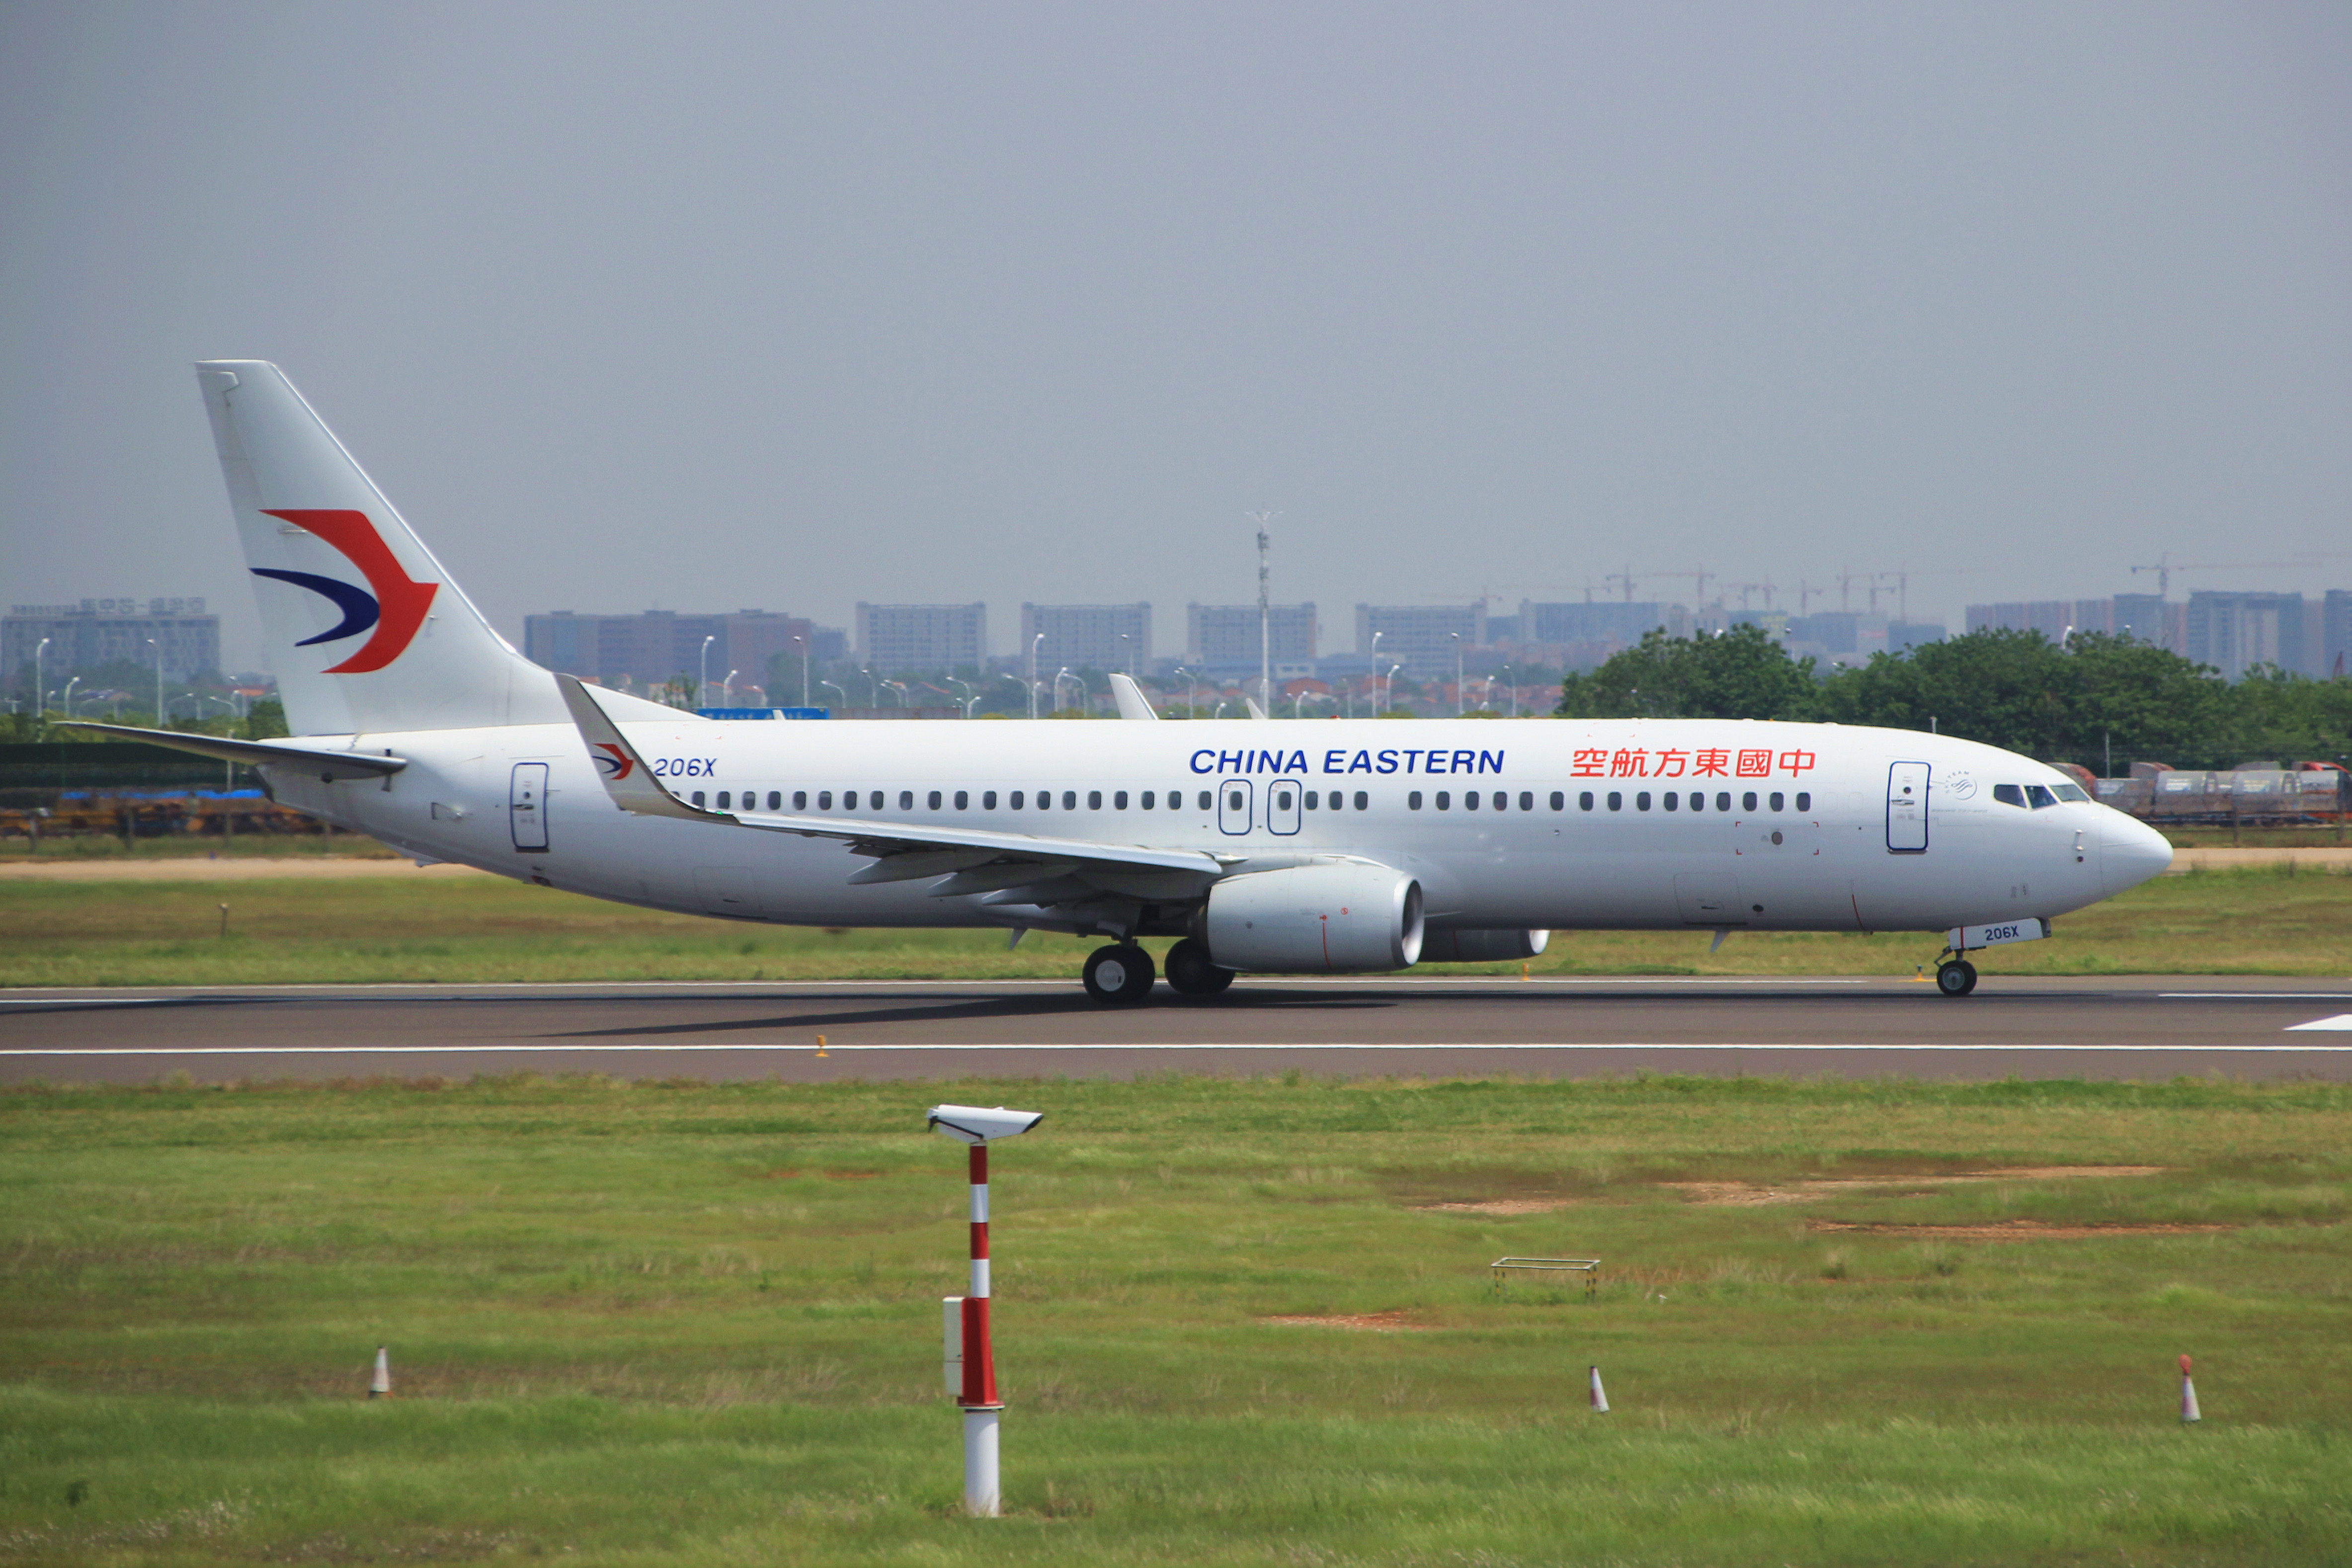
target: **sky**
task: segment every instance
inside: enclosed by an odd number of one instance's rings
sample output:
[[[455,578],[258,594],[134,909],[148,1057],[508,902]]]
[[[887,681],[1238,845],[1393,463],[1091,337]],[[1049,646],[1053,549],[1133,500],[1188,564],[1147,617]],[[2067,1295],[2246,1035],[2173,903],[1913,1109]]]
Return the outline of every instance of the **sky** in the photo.
[[[997,647],[1012,648],[1021,602],[1154,601],[1157,651],[1181,655],[1184,604],[1255,597],[1254,510],[1273,510],[1275,597],[1318,603],[1327,653],[1349,647],[1354,604],[1622,595],[1609,574],[1694,574],[1835,607],[1841,574],[1906,572],[1911,616],[1958,622],[1965,603],[2150,590],[2133,564],[2184,563],[2171,587],[2352,587],[2352,11],[2331,4],[828,5],[4,4],[0,13],[0,602],[201,594],[222,614],[228,662],[258,659],[257,626],[190,362],[247,356],[280,363],[478,605],[516,641],[529,612],[769,608],[846,626],[855,602],[988,602]],[[1636,596],[1689,599],[1693,578],[1657,575]]]

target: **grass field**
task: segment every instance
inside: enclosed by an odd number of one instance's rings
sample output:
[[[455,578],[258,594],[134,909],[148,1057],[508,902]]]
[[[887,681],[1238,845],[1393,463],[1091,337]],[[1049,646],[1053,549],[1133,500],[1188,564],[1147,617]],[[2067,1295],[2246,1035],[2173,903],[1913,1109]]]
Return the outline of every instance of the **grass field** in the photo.
[[[0,942],[9,954],[5,981],[16,986],[428,981],[449,983],[581,980],[1071,977],[1094,942],[1040,935],[1008,953],[1003,934],[759,927],[647,911],[499,879],[393,877],[362,879],[101,882],[16,878],[0,883]],[[2280,866],[2168,876],[2063,921],[2053,940],[1979,955],[1986,973],[2209,973],[2352,975],[2352,877]],[[1920,934],[1738,934],[1710,957],[1706,933],[1560,932],[1532,967],[1536,973],[1906,974],[1936,955],[1937,939]],[[1461,965],[1441,973],[1517,972],[1517,965]],[[221,902],[229,903],[226,937],[221,936]]]
[[[1769,1081],[1326,1082],[1255,1080],[717,1087],[588,1080],[1,1094],[0,1559],[125,1564],[557,1558],[604,1563],[2340,1563],[2352,1535],[2352,1090],[2331,1086],[1797,1084]],[[1008,1518],[959,1518],[958,1422],[939,1384],[937,1297],[961,1289],[961,1150],[921,1131],[921,1108],[940,1098],[1043,1108],[1049,1121],[997,1157],[996,1242]],[[1501,1254],[1601,1256],[1599,1297],[1520,1286],[1496,1298],[1483,1265]],[[2173,1359],[2195,1353],[2206,1421],[2179,1425]],[[392,1346],[398,1396],[361,1399],[375,1345]],[[1603,1368],[1614,1412],[1583,1408],[1586,1364]]]

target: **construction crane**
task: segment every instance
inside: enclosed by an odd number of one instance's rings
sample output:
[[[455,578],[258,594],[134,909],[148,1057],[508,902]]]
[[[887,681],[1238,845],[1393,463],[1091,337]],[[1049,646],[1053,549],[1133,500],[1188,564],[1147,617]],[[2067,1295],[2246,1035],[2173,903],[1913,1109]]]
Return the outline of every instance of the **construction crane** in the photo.
[[[2289,570],[2310,567],[2313,563],[2308,559],[2297,562],[2172,563],[2168,552],[2161,554],[2158,563],[2147,565],[2133,565],[2129,571],[2135,575],[2144,572],[2155,572],[2158,575],[2160,599],[2168,596],[2169,576],[2172,572],[2253,569],[2263,570]]]
[[[1703,569],[1685,572],[1654,572],[1642,574],[1646,578],[1665,578],[1669,579],[1690,578],[1695,580],[1694,600],[1703,602],[1705,597],[1705,583],[1717,575]]]

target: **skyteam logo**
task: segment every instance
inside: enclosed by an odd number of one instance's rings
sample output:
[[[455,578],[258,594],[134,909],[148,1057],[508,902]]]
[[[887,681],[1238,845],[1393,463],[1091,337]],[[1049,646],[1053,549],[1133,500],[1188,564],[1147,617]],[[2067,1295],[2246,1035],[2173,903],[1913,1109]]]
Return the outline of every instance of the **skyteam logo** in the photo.
[[[424,624],[439,584],[410,580],[365,513],[349,510],[269,510],[265,513],[286,521],[324,541],[350,560],[361,572],[373,592],[336,578],[289,570],[252,567],[254,574],[282,581],[320,595],[335,606],[341,617],[337,625],[296,645],[303,647],[345,639],[373,630],[373,635],[356,651],[324,673],[366,673],[383,669],[405,651]]]
[[[595,744],[594,751],[607,754],[593,756],[593,760],[604,773],[607,781],[616,783],[627,778],[634,770],[635,763],[618,744],[600,742]]]

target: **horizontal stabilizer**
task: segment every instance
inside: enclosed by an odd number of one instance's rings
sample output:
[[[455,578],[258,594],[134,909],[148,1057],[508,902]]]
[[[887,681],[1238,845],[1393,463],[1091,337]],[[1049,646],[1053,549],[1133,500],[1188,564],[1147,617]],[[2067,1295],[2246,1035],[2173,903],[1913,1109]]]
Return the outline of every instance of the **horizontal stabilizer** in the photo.
[[[72,721],[54,723],[53,728],[81,731],[142,742],[218,760],[251,765],[265,763],[288,765],[331,779],[378,777],[398,773],[408,765],[406,759],[385,754],[317,749],[279,742],[246,741],[207,735]]]

